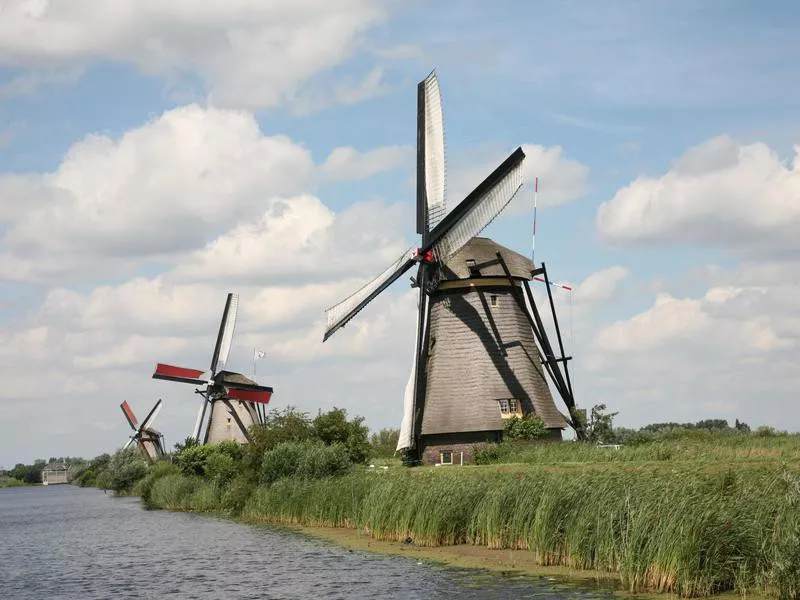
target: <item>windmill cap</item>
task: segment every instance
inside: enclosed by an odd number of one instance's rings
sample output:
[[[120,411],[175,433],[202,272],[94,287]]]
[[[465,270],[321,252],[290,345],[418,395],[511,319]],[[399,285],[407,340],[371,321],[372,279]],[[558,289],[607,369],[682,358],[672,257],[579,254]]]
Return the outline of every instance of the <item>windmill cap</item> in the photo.
[[[513,278],[530,280],[533,264],[530,259],[485,237],[474,237],[442,265],[442,273],[444,280],[468,279],[476,276],[475,271],[484,277],[506,277],[503,269],[497,259],[497,252],[501,254]]]

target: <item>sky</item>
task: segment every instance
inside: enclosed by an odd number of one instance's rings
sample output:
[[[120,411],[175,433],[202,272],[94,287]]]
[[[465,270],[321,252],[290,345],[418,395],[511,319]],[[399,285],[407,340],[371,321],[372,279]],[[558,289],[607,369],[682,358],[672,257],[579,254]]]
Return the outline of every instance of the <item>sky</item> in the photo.
[[[790,2],[651,2],[420,0],[222,0],[158,2],[154,0],[0,0],[0,378],[0,467],[52,456],[93,456],[124,445],[130,430],[118,405],[126,399],[141,419],[160,397],[165,404],[155,424],[170,446],[190,435],[199,402],[191,386],[150,379],[157,361],[207,370],[227,291],[241,295],[230,367],[275,388],[270,408],[294,406],[312,415],[335,406],[364,417],[372,430],[399,426],[413,347],[415,298],[404,277],[323,345],[324,309],[353,292],[417,241],[414,219],[416,84],[435,68],[442,88],[447,150],[448,206],[453,207],[515,147],[524,147],[526,186],[485,235],[526,255],[532,247],[532,178],[539,176],[536,262],[545,261],[551,278],[574,288],[554,291],[580,408],[606,403],[620,426],[717,418],[800,431],[800,235],[800,68],[792,51],[800,34],[800,18]],[[254,348],[266,353],[254,366]]]

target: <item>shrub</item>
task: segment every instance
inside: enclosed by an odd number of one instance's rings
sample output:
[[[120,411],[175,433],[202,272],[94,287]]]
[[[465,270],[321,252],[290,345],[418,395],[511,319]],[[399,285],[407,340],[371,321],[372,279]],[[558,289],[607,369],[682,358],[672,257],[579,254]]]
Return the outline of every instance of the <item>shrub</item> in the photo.
[[[520,418],[515,415],[506,421],[504,432],[504,437],[509,439],[528,440],[532,440],[542,438],[547,436],[549,432],[544,423],[541,419],[533,415],[526,415]]]
[[[285,442],[266,452],[262,464],[262,483],[270,484],[287,477],[297,477],[303,479],[317,479],[325,477],[342,475],[350,471],[353,465],[350,453],[345,445],[341,443],[335,443],[329,446],[315,440],[309,440],[302,442]]]
[[[299,478],[308,479],[318,479],[343,475],[349,472],[353,465],[352,456],[349,449],[343,443],[335,443],[329,446],[319,445],[308,445],[303,450],[296,474]]]
[[[143,478],[148,472],[148,463],[141,455],[137,448],[127,448],[129,449],[117,451],[111,458],[108,468],[108,487],[117,493],[130,492],[136,483]]]
[[[298,442],[285,442],[278,444],[275,448],[265,451],[262,463],[262,474],[261,479],[264,484],[271,484],[282,478],[293,476],[297,471],[304,449],[305,444]]]

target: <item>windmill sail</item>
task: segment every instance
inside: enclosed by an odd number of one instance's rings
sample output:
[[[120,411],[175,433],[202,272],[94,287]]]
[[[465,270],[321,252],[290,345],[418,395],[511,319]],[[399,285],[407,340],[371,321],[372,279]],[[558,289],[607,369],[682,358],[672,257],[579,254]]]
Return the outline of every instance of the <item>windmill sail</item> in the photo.
[[[127,401],[123,401],[120,406],[129,424],[135,432],[138,428],[138,421],[135,416],[132,410]]]
[[[238,294],[229,293],[226,302],[211,365],[211,371],[213,375],[222,370],[227,362],[232,343],[238,307]]]
[[[437,260],[444,261],[463,247],[469,240],[477,235],[491,223],[516,195],[523,184],[522,165],[525,155],[521,148],[517,148],[506,160],[462,201],[430,234],[430,245]]]
[[[150,429],[156,417],[160,411],[163,403],[160,398],[153,408],[144,421],[142,425],[141,430],[146,430]]]
[[[415,346],[411,370],[404,394],[403,414],[396,451],[413,447],[413,419],[417,393],[417,368],[420,358],[420,352],[424,329],[427,325],[425,317],[427,313],[427,297],[420,288],[417,313]]]
[[[446,173],[443,114],[440,90],[436,75],[433,71],[426,79],[418,84],[417,162],[417,232],[423,236],[423,244],[426,240],[428,232],[435,228],[446,214]]]
[[[415,264],[414,258],[417,249],[412,247],[407,250],[378,276],[343,301],[326,310],[326,316],[327,324],[323,340],[327,340],[335,331],[342,327],[372,300]]]

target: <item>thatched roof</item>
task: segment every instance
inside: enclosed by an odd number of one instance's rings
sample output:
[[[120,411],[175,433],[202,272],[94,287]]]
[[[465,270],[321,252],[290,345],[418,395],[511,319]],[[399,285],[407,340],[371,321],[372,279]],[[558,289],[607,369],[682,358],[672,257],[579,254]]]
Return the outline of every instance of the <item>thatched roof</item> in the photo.
[[[468,261],[474,261],[473,271],[477,271],[482,277],[505,277],[504,272],[497,259],[496,253],[500,252],[513,277],[530,280],[533,264],[530,259],[487,238],[481,237],[474,237],[467,244],[449,259],[445,263],[442,267],[442,275],[444,280],[463,279],[477,276],[471,273]]]
[[[228,371],[223,371],[220,373],[221,379],[221,383],[226,386],[231,385],[249,385],[256,386],[260,384],[241,374]]]

